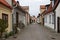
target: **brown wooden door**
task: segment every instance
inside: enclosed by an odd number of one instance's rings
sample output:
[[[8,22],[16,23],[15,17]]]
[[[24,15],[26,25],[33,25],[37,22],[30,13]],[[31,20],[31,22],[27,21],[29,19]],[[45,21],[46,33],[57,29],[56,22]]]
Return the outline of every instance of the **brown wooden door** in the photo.
[[[58,17],[57,20],[58,32],[59,34],[60,32],[60,17]]]
[[[43,19],[43,26],[44,24],[44,17]]]

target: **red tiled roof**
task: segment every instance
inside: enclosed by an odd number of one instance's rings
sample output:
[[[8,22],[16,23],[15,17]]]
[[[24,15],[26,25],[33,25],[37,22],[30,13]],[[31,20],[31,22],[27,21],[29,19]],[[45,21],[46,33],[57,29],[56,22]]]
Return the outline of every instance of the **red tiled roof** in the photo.
[[[52,9],[52,3],[50,3],[50,5],[47,11],[46,11],[42,14],[47,14],[55,10],[57,7],[59,3],[59,0],[56,0],[55,4],[54,5]]]
[[[4,0],[0,0],[0,4],[1,3],[11,9],[13,8]]]
[[[58,0],[56,0],[56,2],[53,8],[54,11],[57,7],[60,1]]]
[[[47,11],[45,12],[48,13],[52,11],[52,2],[51,2],[49,7]]]

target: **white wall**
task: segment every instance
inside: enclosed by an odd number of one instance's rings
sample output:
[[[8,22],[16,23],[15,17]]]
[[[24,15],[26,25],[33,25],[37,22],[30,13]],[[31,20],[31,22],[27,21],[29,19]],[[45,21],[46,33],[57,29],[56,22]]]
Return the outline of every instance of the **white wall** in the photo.
[[[60,17],[60,2],[59,4],[55,11],[56,11],[56,32],[57,30],[57,17]]]
[[[20,12],[19,15],[19,22],[22,21],[26,26],[26,22],[25,15],[22,15],[25,13]],[[21,13],[22,13],[22,14],[21,15]]]
[[[52,13],[48,14],[47,14],[43,17],[45,17],[44,19],[45,21],[45,19],[47,16],[47,22],[44,21],[44,23],[44,25],[50,28],[54,29],[54,24],[52,24]],[[51,14],[51,23],[49,23],[49,17]]]

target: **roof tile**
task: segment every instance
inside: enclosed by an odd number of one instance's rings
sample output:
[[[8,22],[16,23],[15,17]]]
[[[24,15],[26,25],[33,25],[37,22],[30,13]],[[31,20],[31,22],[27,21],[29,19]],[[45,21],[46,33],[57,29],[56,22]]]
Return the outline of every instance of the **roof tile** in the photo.
[[[13,8],[4,0],[0,0],[0,4],[1,3],[6,6],[10,8],[11,9]]]

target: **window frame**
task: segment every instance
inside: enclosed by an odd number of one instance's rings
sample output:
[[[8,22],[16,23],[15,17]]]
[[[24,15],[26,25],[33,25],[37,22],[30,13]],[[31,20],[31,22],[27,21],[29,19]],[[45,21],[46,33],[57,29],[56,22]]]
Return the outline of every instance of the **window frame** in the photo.
[[[6,21],[8,24],[8,14],[2,13],[2,19]]]

